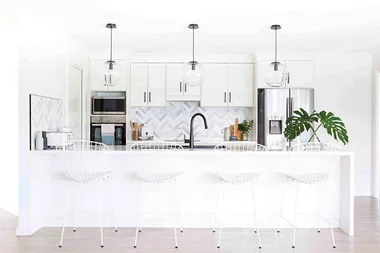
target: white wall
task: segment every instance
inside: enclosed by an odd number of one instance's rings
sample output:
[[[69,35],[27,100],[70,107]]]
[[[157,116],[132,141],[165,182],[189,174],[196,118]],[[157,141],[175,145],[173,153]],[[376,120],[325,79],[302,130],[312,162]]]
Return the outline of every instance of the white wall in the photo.
[[[90,116],[91,110],[90,105],[91,107],[90,99],[91,93],[90,95],[89,72],[89,54],[86,49],[79,45],[73,51],[69,53],[68,58],[69,56],[69,64],[75,66],[83,71],[83,78],[82,111],[82,138],[86,140],[90,140]]]
[[[17,139],[18,123],[18,109],[19,105],[18,96],[18,56],[17,33],[17,21],[15,16],[9,14],[1,13],[0,18],[0,34],[4,35],[0,42],[0,54],[2,59],[0,62],[0,74],[2,81],[2,95],[0,101],[2,124],[0,124],[0,131],[2,134],[2,145],[0,145],[0,152],[1,156],[0,163],[0,208],[15,214],[18,212],[18,143]]]
[[[31,157],[29,149],[29,94],[33,94],[52,97],[62,99],[66,104],[67,92],[68,56],[68,52],[72,50],[74,45],[67,34],[60,32],[54,26],[51,22],[31,16],[24,15],[19,21],[20,26],[19,69],[19,171],[19,226],[18,230],[27,231],[32,231],[38,222],[30,218],[39,216],[32,216],[35,207],[34,203],[38,204],[38,199],[39,193],[27,191],[29,185],[33,179],[34,183],[38,182],[38,178],[33,177],[29,167]]]
[[[372,168],[371,195],[376,197],[380,197],[380,163],[379,165],[380,159],[378,159],[380,147],[380,126],[379,122],[380,118],[380,53],[376,53],[378,54],[373,54],[373,84],[372,109],[373,107],[372,114],[372,131],[373,135],[372,142]]]
[[[339,54],[329,53],[327,54],[316,54],[314,58],[316,109],[321,110],[331,111],[342,119],[346,126],[350,140],[345,149],[355,151],[355,195],[371,195],[371,146],[372,94],[372,55],[365,53],[343,53]],[[323,134],[321,139],[327,141],[333,141],[331,137]]]

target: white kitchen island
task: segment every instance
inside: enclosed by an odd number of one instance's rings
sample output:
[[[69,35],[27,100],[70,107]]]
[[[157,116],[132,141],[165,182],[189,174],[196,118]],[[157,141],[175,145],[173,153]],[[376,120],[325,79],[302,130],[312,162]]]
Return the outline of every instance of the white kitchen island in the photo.
[[[107,169],[114,172],[109,181],[105,184],[104,225],[113,227],[111,216],[114,211],[118,227],[136,227],[136,214],[140,199],[140,182],[134,172],[149,171],[178,171],[183,172],[178,181],[178,186],[183,223],[184,227],[212,227],[212,213],[215,213],[218,181],[216,174],[219,171],[255,170],[261,173],[256,186],[256,199],[259,227],[264,228],[277,228],[279,207],[282,188],[272,179],[275,172],[289,172],[291,162],[300,159],[309,163],[305,170],[327,172],[331,175],[327,189],[332,205],[332,218],[334,226],[339,228],[350,236],[354,235],[354,154],[350,152],[307,152],[303,153],[291,152],[220,152],[204,149],[193,150],[157,152],[151,151],[88,151],[86,154],[88,162],[97,169],[101,169],[107,163]],[[20,174],[20,203],[18,235],[29,235],[43,227],[58,227],[62,226],[68,186],[68,182],[63,175],[59,156],[56,151],[30,151],[29,169]],[[224,227],[252,227],[251,217],[236,215],[242,213],[250,213],[252,205],[250,199],[251,195],[250,188],[229,186],[224,189]],[[77,206],[77,227],[99,227],[98,208],[98,197],[95,185],[74,195],[71,207]],[[144,210],[167,213],[175,209],[172,203],[173,188],[167,185],[149,186],[144,203]],[[316,187],[300,186],[298,213],[316,213]],[[166,215],[162,217],[158,215],[144,217],[142,227],[168,227],[173,225],[172,219]],[[284,209],[284,214],[293,214],[295,191],[292,185],[287,192]],[[316,227],[316,216],[302,215],[297,217],[297,227]],[[327,206],[321,205],[322,214]],[[69,215],[68,226],[73,222]],[[281,222],[285,228],[288,224]]]

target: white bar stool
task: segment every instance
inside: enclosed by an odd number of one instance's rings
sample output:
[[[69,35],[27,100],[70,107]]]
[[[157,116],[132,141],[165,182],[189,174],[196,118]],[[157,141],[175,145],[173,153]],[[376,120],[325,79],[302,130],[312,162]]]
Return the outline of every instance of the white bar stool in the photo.
[[[140,180],[141,184],[141,198],[140,209],[138,213],[138,217],[136,229],[135,240],[134,248],[137,248],[138,235],[141,230],[141,222],[144,211],[143,209],[144,205],[144,184],[167,184],[173,186],[174,199],[173,199],[177,208],[176,212],[175,219],[176,226],[174,226],[174,232],[175,248],[178,248],[177,233],[178,219],[182,220],[181,219],[180,205],[178,192],[177,179],[183,173],[174,169],[167,168],[167,171],[155,171],[154,168],[146,168],[139,172],[136,173]],[[142,141],[133,144],[130,148],[131,151],[143,151],[156,152],[179,151],[183,151],[183,147],[178,144],[169,142],[153,141]],[[180,221],[181,227],[180,231],[183,232],[182,225],[182,221]]]
[[[327,205],[328,213],[328,217],[326,218],[321,215],[320,211],[319,194],[320,186],[324,186],[325,189],[329,177],[329,174],[324,172],[314,172],[310,173],[304,172],[311,166],[308,164],[299,157],[290,156],[291,161],[290,165],[291,169],[291,173],[276,173],[280,176],[278,182],[284,185],[280,209],[278,228],[277,232],[280,232],[282,218],[293,227],[293,241],[292,248],[295,248],[296,228],[296,222],[298,199],[299,185],[311,186],[309,187],[315,186],[317,191],[317,214],[316,212],[318,227],[318,233],[320,233],[320,217],[330,226],[333,248],[336,248],[335,240],[331,217],[331,213],[328,192],[326,188],[325,190],[326,198],[325,204]],[[305,143],[292,146],[290,150],[292,152],[336,152],[341,151],[340,147],[334,144],[315,142]],[[296,190],[295,194],[294,219],[294,224],[283,216],[283,210],[284,200],[287,188],[286,187],[291,184],[295,185]],[[340,159],[338,155],[336,158],[338,164]]]
[[[103,236],[103,205],[102,200],[103,196],[102,187],[101,189],[102,183],[109,179],[109,177],[113,172],[105,170],[107,165],[104,156],[100,158],[104,163],[104,170],[98,171],[93,171],[91,165],[87,159],[88,157],[86,152],[107,151],[109,150],[107,146],[102,143],[82,140],[74,140],[67,145],[58,149],[64,174],[69,181],[69,186],[63,226],[62,229],[59,247],[62,247],[64,233],[66,225],[72,191],[76,189],[79,189],[87,185],[96,185],[97,191],[93,193],[99,198],[99,219],[101,243],[101,247],[104,247]],[[74,218],[73,231],[76,232],[76,211],[73,215]],[[115,225],[115,230],[117,233],[117,228]]]
[[[259,178],[260,174],[259,172],[255,172],[254,168],[250,167],[239,171],[225,171],[217,173],[218,174],[219,182],[216,211],[214,218],[214,227],[213,232],[215,232],[215,223],[218,223],[219,227],[219,232],[217,248],[220,248],[221,241],[222,227],[222,218],[216,216],[222,216],[223,204],[224,206],[223,196],[220,196],[223,191],[224,185],[228,184],[238,186],[250,184],[252,185],[252,206],[253,226],[258,236],[259,249],[262,248],[260,236],[260,230],[258,224],[256,209],[255,186],[255,181]],[[224,142],[214,147],[214,152],[250,152],[267,151],[266,147],[259,144],[254,143],[250,142]]]

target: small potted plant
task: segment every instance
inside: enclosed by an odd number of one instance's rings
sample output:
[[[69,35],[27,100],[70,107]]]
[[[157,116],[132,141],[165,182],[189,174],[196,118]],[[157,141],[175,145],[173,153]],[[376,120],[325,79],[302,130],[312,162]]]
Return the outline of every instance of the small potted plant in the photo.
[[[252,120],[246,121],[248,120],[244,120],[242,123],[238,124],[238,129],[240,132],[241,136],[238,136],[238,139],[241,140],[248,141],[248,137],[254,125],[254,121]]]

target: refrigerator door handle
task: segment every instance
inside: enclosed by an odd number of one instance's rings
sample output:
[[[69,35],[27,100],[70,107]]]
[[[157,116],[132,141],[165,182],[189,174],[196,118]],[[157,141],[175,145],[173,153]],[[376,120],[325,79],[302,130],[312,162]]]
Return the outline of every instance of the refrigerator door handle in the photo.
[[[284,120],[286,120],[290,117],[289,112],[289,98],[286,98],[286,119]]]
[[[293,99],[291,96],[289,99],[289,116],[292,117],[293,115]]]

